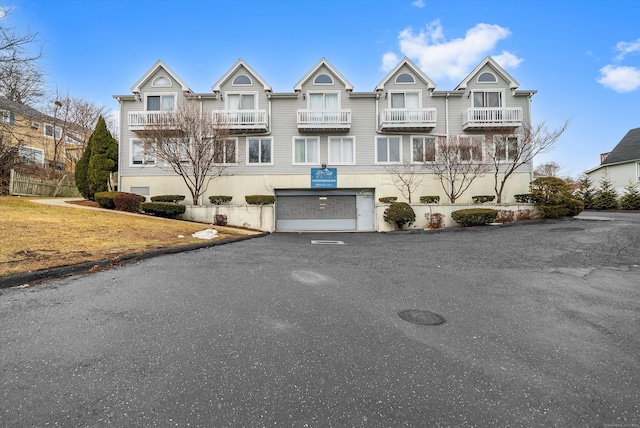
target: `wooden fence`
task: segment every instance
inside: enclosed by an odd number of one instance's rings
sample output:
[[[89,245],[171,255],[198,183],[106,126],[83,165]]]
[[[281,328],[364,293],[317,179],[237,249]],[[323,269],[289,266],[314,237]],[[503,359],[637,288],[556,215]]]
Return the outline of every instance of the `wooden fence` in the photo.
[[[61,179],[55,180],[49,180],[31,177],[20,174],[11,169],[9,189],[9,194],[17,196],[40,196],[63,197],[81,197],[73,180],[66,176]]]

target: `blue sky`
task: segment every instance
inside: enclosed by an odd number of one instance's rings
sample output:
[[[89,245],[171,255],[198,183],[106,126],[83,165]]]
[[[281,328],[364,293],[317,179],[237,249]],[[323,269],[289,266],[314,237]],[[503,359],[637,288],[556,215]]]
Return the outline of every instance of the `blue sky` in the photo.
[[[212,85],[241,57],[249,64],[278,92],[291,92],[295,83],[324,56],[354,85],[354,91],[371,91],[404,55],[413,60],[437,85],[436,90],[452,90],[487,54],[493,56],[520,84],[520,89],[537,89],[532,105],[534,123],[545,122],[553,130],[568,118],[573,120],[553,151],[536,158],[536,164],[553,160],[563,167],[562,173],[574,177],[599,164],[599,154],[611,150],[629,130],[640,126],[640,1],[633,0],[280,0],[168,1],[164,0],[0,0],[1,7],[12,9],[4,24],[38,34],[44,44],[44,62],[49,88],[101,104],[114,111],[118,108],[113,94],[130,94],[130,88],[160,58],[196,92],[209,92]]]

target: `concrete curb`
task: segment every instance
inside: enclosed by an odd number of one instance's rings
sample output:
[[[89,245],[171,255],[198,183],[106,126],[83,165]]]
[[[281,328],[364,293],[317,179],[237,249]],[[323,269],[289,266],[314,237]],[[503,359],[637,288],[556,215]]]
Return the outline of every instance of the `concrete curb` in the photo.
[[[160,256],[173,254],[207,248],[267,236],[268,232],[263,233],[219,240],[209,242],[166,248],[145,252],[125,255],[110,259],[87,262],[79,264],[35,271],[19,274],[0,277],[0,289],[14,287],[24,285],[31,285],[46,281],[74,275],[90,273],[107,269],[114,266],[118,266]]]

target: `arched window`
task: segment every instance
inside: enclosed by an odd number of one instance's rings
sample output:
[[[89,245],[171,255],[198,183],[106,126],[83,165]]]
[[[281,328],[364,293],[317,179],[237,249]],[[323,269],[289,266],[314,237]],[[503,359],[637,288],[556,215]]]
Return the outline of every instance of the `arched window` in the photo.
[[[402,74],[398,75],[396,79],[396,83],[415,83],[414,77],[409,74],[405,73]]]
[[[321,74],[317,76],[314,81],[314,84],[333,84],[333,82],[332,78],[328,75],[324,74]]]
[[[251,80],[248,76],[244,75],[239,75],[234,79],[232,84],[235,85],[250,85],[252,84]]]
[[[172,86],[170,79],[165,76],[159,76],[152,82],[152,86],[155,87],[168,87]]]
[[[485,73],[480,74],[477,80],[480,83],[496,83],[497,79],[495,75],[489,72],[485,72]]]

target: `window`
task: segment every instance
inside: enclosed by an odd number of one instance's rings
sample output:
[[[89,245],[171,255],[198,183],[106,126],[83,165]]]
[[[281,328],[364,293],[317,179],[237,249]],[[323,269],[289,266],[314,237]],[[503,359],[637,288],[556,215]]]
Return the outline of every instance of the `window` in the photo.
[[[140,140],[131,140],[131,153],[132,165],[138,166],[151,165],[155,165],[156,163],[155,157],[150,153],[146,152],[143,142]]]
[[[436,137],[412,137],[412,162],[417,163],[427,162],[431,162],[435,161],[436,147]]]
[[[294,164],[315,164],[319,163],[319,145],[317,137],[309,138],[294,137]]]
[[[44,150],[25,146],[20,146],[19,149],[18,154],[21,159],[28,163],[39,164],[44,164]]]
[[[482,108],[484,107],[489,108],[497,108],[502,106],[502,93],[498,91],[485,91],[483,92],[473,92],[473,108]]]
[[[329,75],[323,74],[319,74],[314,80],[314,84],[318,85],[327,84],[333,84],[333,80]]]
[[[214,142],[214,158],[216,164],[233,164],[237,163],[236,154],[237,141],[234,139],[226,139],[228,140]]]
[[[51,124],[45,123],[44,126],[44,135],[47,137],[54,138],[54,126]],[[59,126],[55,126],[55,139],[60,139],[62,135],[62,130]]]
[[[458,139],[459,152],[460,160],[465,161],[482,161],[483,157],[483,137],[477,136],[459,136]]]
[[[504,162],[508,161],[510,162],[515,160],[518,154],[518,146],[516,137],[509,137],[505,139],[507,141],[496,138],[495,149],[495,156],[496,160]]]
[[[495,75],[489,72],[485,72],[485,73],[480,74],[477,80],[480,83],[496,83],[497,79]]]
[[[420,92],[396,92],[390,94],[390,108],[397,108],[402,109],[406,108],[409,109],[420,108]]]
[[[152,87],[171,87],[172,85],[170,80],[165,76],[159,76],[161,77],[157,77],[152,83]]]
[[[414,77],[409,74],[405,73],[398,75],[396,79],[396,83],[401,83],[399,84],[406,83],[415,83]]]
[[[14,113],[9,111],[4,110],[0,110],[0,122],[9,124],[13,125],[14,123]]]
[[[309,96],[309,109],[314,110],[337,110],[339,107],[339,102],[338,93],[310,93]]]
[[[640,182],[640,162],[637,162],[636,167],[637,167],[636,171],[637,181]]]
[[[251,85],[252,83],[251,79],[248,76],[244,75],[239,75],[233,80],[232,85],[236,86],[237,85]]]
[[[352,137],[330,137],[329,140],[328,154],[329,164],[355,164],[355,139]]]
[[[255,109],[255,105],[256,93],[231,93],[227,95],[227,110],[251,110]]]
[[[247,164],[272,164],[272,138],[252,138],[247,141],[248,147],[247,153],[248,159]]]
[[[376,159],[377,163],[396,163],[400,162],[401,158],[401,137],[376,137]]]
[[[175,102],[175,95],[148,95],[147,98],[147,111],[157,111],[174,110]]]

